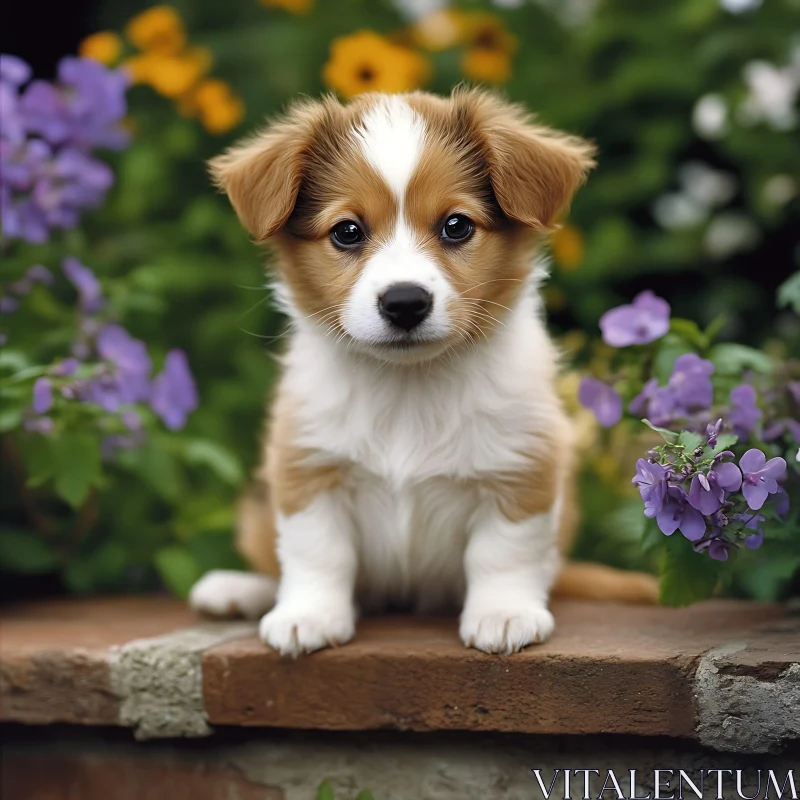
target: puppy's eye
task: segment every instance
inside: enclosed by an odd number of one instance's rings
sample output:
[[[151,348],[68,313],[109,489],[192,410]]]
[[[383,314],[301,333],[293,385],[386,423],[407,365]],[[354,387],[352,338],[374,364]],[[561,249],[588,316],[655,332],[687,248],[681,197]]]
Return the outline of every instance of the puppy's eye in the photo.
[[[471,220],[467,217],[463,215],[452,215],[445,220],[441,233],[442,240],[450,242],[461,242],[470,237],[474,230],[474,226]]]
[[[348,220],[337,224],[331,231],[331,236],[335,245],[346,248],[350,248],[364,241],[365,237],[363,231],[355,222]]]

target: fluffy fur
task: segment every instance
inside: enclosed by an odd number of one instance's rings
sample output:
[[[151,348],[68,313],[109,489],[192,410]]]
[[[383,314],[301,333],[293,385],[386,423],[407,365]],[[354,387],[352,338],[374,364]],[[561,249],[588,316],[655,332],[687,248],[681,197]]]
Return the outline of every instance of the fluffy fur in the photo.
[[[261,639],[280,652],[292,655],[347,641],[354,635],[357,609],[461,610],[460,635],[466,644],[488,652],[509,653],[546,639],[554,628],[547,601],[575,523],[571,429],[555,391],[557,357],[543,325],[537,291],[536,250],[594,164],[590,144],[535,124],[522,110],[482,91],[458,90],[448,99],[420,93],[401,96],[365,95],[344,107],[331,98],[294,105],[284,118],[212,162],[212,174],[255,239],[274,245],[278,294],[293,327],[271,416],[262,467],[241,507],[239,547],[263,576],[212,572],[194,587],[190,602],[200,611],[258,616],[278,601],[260,622]],[[626,576],[599,566],[581,565],[562,573],[561,586],[573,593],[639,601],[653,599],[653,583],[644,576]],[[379,297],[400,282],[425,288],[433,303],[427,318],[408,332],[393,325],[379,312]],[[456,213],[473,221],[473,234],[459,244],[442,238],[442,224]],[[344,220],[359,224],[365,241],[349,249],[337,246],[330,231]]]

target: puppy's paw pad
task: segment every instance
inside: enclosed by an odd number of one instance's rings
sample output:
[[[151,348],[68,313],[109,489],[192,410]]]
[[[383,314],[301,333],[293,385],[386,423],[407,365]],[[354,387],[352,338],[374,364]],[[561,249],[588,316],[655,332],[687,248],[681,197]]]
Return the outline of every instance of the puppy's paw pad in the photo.
[[[275,580],[267,576],[252,573],[223,570],[215,570],[209,572],[194,585],[189,594],[189,604],[192,609],[205,615],[222,618],[243,617],[254,619],[262,615],[273,605],[277,586]]]
[[[307,609],[284,609],[279,606],[262,618],[259,628],[259,635],[263,642],[284,655],[295,657],[301,653],[308,653],[328,647],[333,647],[346,643],[355,635],[355,615],[350,611],[332,611],[324,609],[313,610]]]
[[[461,616],[460,635],[464,644],[487,653],[500,654],[510,654],[521,650],[531,644],[545,642],[554,630],[554,620],[552,614],[545,608],[536,607],[527,609],[499,612],[466,612]]]

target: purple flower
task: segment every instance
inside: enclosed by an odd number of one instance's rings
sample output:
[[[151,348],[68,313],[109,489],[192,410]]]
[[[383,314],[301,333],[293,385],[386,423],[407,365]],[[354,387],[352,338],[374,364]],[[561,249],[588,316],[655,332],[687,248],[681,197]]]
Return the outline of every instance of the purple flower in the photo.
[[[713,424],[709,423],[706,429],[707,441],[708,447],[715,448],[718,442],[718,438],[722,427],[722,419],[720,418]]]
[[[8,54],[0,54],[0,80],[8,83],[13,86],[19,86],[25,83],[30,79],[32,72],[28,64],[18,57]]]
[[[30,79],[31,69],[26,63],[17,57],[6,54],[0,54],[0,110],[0,139],[13,144],[19,144],[23,142],[25,137],[25,124],[19,110],[19,99],[18,95],[19,87]]]
[[[163,371],[154,379],[151,406],[170,430],[176,430],[185,426],[187,415],[197,408],[198,400],[196,388],[185,353],[181,350],[173,349],[167,354]]]
[[[578,401],[584,407],[592,411],[600,424],[606,427],[611,427],[621,419],[622,413],[622,401],[620,396],[613,387],[595,378],[585,377],[581,382],[578,392]]]
[[[729,550],[730,544],[723,539],[716,538],[711,541],[708,547],[709,556],[713,559],[719,561],[727,561],[729,557]]]
[[[2,296],[0,299],[0,314],[10,314],[14,312],[18,309],[20,304],[17,298],[9,296]]]
[[[709,407],[713,400],[713,388],[710,377],[714,370],[714,365],[709,361],[703,359],[693,353],[688,353],[680,356],[676,359],[668,384],[677,404],[687,411],[695,409],[704,409]]]
[[[648,414],[648,406],[656,395],[659,389],[658,380],[652,377],[644,386],[639,394],[630,401],[629,408],[629,413],[640,416]]]
[[[47,286],[52,286],[55,280],[51,271],[42,265],[33,265],[26,271],[26,277],[31,281],[35,283],[41,283]]]
[[[636,463],[637,470],[632,482],[638,488],[643,501],[645,509],[644,513],[647,518],[654,518],[662,509],[667,491],[667,473],[662,465],[640,458]]]
[[[33,389],[33,410],[38,414],[44,414],[49,410],[53,403],[52,385],[50,379],[46,377],[41,377],[36,380]]]
[[[761,509],[769,494],[775,494],[778,490],[777,479],[783,476],[786,469],[786,461],[780,457],[775,457],[767,461],[764,453],[756,448],[748,450],[741,458],[739,464],[743,475],[742,492],[750,508],[755,511]]]
[[[79,369],[80,363],[77,359],[69,357],[61,361],[50,369],[50,374],[56,377],[63,377],[71,375]]]
[[[738,491],[742,482],[742,476],[740,470],[734,463],[718,463],[707,475],[697,474],[693,477],[688,497],[689,503],[703,514],[708,515],[712,514],[720,508],[725,498],[725,493]]]
[[[763,415],[756,403],[757,397],[755,388],[748,384],[743,384],[734,388],[730,393],[730,398],[732,406],[728,416],[729,421],[732,425],[736,434],[741,438],[745,438],[753,431]]]
[[[790,509],[790,502],[788,493],[786,489],[780,486],[779,485],[777,492],[772,497],[771,502],[774,508],[775,513],[780,517],[786,516]]]
[[[790,418],[784,418],[774,421],[765,427],[762,436],[763,440],[767,442],[773,441],[788,432],[794,441],[800,443],[800,422]]]
[[[764,536],[761,524],[765,519],[764,515],[756,514],[749,515],[743,514],[735,514],[735,518],[744,522],[744,528],[755,531],[756,532],[747,536],[744,541],[745,545],[748,549],[754,550],[759,548],[763,542]]]
[[[3,231],[8,238],[21,238],[34,243],[46,242],[52,228],[74,228],[82,211],[100,205],[113,181],[113,173],[105,163],[92,157],[92,149],[98,147],[124,148],[129,138],[120,124],[126,111],[125,96],[127,79],[123,72],[112,71],[89,59],[65,58],[59,64],[59,81],[56,85],[35,79],[20,93],[20,88],[30,77],[30,69],[17,58],[2,55],[0,63],[0,170],[3,179],[0,191]]]
[[[83,265],[76,258],[68,258],[63,262],[62,267],[63,272],[79,293],[79,306],[81,311],[85,313],[93,313],[99,310],[105,304],[100,283],[91,269]]]
[[[20,99],[20,108],[30,132],[38,134],[55,146],[75,146],[86,150],[97,147],[121,148],[126,146],[128,137],[120,124],[126,112],[125,93],[128,87],[128,79],[123,71],[110,70],[94,60],[66,57],[59,63],[58,84],[54,85],[40,80],[30,83]]]
[[[98,404],[105,410],[111,412],[125,404],[149,400],[151,389],[149,378],[151,367],[151,361],[144,343],[130,335],[125,329],[118,325],[111,324],[102,328],[98,334],[96,342],[98,354],[107,362],[108,372],[92,381],[89,385],[86,399]]]
[[[23,423],[25,430],[47,436],[53,432],[54,426],[53,420],[47,416],[40,416],[38,417],[25,419]]]
[[[686,492],[680,487],[670,486],[667,491],[667,497],[662,509],[657,515],[656,520],[661,531],[666,535],[671,535],[679,528],[686,539],[694,542],[701,539],[705,533],[706,525],[702,515],[686,501]]]
[[[637,295],[632,304],[619,306],[608,311],[601,317],[599,323],[604,341],[614,347],[623,347],[636,344],[646,344],[664,336],[669,329],[670,306],[666,301],[658,297],[648,290]]]
[[[787,384],[787,388],[795,403],[800,407],[800,381],[794,381]]]

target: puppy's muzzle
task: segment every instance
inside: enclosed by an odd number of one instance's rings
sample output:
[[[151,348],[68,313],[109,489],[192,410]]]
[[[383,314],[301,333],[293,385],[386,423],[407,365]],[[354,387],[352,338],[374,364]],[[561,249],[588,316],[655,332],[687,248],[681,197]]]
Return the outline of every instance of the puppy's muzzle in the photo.
[[[395,326],[405,331],[409,331],[421,324],[429,314],[433,306],[433,295],[420,285],[409,283],[398,283],[388,288],[378,299],[378,305],[381,316]]]

